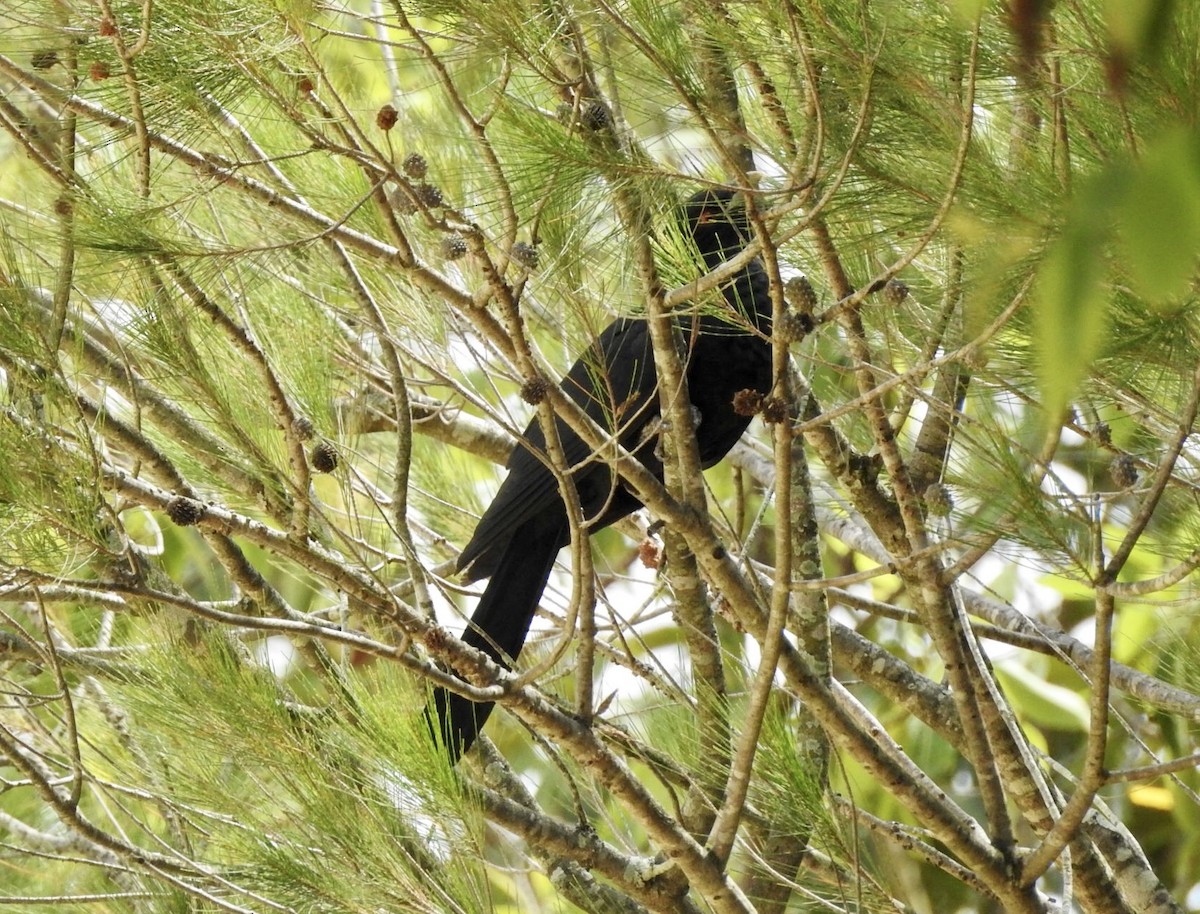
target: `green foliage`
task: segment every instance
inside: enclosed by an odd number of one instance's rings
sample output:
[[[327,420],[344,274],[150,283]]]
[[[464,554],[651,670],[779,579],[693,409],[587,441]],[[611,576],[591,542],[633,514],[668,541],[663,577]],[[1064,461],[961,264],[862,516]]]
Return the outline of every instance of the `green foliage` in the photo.
[[[165,641],[158,650],[141,658],[136,676],[115,691],[140,727],[155,735],[140,755],[121,754],[112,759],[113,775],[140,779],[149,760],[170,783],[191,852],[224,875],[230,900],[267,897],[305,911],[439,911],[451,899],[465,911],[486,910],[487,880],[476,864],[483,826],[458,784],[437,758],[417,714],[396,712],[414,708],[414,685],[384,666],[354,680],[344,695],[323,694],[323,705],[301,705],[266,668],[252,662],[220,631],[187,645]]]
[[[1194,130],[1174,129],[1154,139],[1137,162],[1119,162],[1088,178],[1075,192],[1062,234],[1052,244],[1041,268],[1033,305],[1038,310],[1043,393],[1050,413],[1067,404],[1101,352],[1110,345],[1127,345],[1125,334],[1110,331],[1108,319],[1116,286],[1127,275],[1139,302],[1162,308],[1173,308],[1190,293],[1200,253],[1200,138]],[[1114,258],[1113,233],[1120,239],[1122,258]],[[1178,365],[1182,362],[1170,358],[1167,364]]]
[[[1193,129],[1175,129],[1152,141],[1135,168],[1118,214],[1120,236],[1126,249],[1130,274],[1137,293],[1153,304],[1162,304],[1185,295],[1189,291],[1200,254],[1200,134]]]
[[[1120,176],[1111,173],[1091,182],[1076,195],[1063,235],[1051,246],[1041,270],[1033,302],[1038,317],[1037,338],[1040,345],[1040,366],[1047,421],[1057,424],[1056,413],[1065,408],[1090,369],[1104,342],[1110,293],[1105,277],[1105,250],[1110,234],[1109,200],[1121,193]]]
[[[1193,579],[1200,557],[1192,428],[1198,393],[1197,255],[1200,251],[1200,5],[1166,1],[1002,4],[949,0],[574,3],[569,0],[357,0],[334,6],[287,0],[104,0],[97,4],[17,0],[0,9],[0,670],[7,700],[0,712],[0,883],[18,911],[79,903],[122,913],[641,910],[987,911],[1032,904],[1015,879],[1057,812],[1037,805],[1087,771],[1093,666],[1081,658],[1102,599],[1117,601],[1105,765],[1118,772],[1191,753],[1197,693]],[[676,209],[699,185],[734,187],[753,198],[771,291],[788,313],[787,380],[729,465],[706,470],[708,515],[657,495],[643,514],[594,538],[597,605],[571,606],[572,580],[556,572],[514,681],[465,660],[454,634],[471,602],[452,564],[494,487],[503,452],[534,411],[526,382],[559,375],[615,315],[642,315],[660,291],[679,299],[699,275]],[[1200,853],[1195,770],[1088,785],[1126,828],[1105,869],[1077,845],[1037,885],[1139,912],[1130,884],[1189,898]],[[422,712],[429,684],[455,674],[507,706],[487,726],[499,752],[450,767],[429,740]],[[750,717],[767,619],[787,596],[786,647],[764,721]],[[727,861],[711,823],[735,805],[743,772],[747,791]],[[698,566],[661,554],[656,521],[688,542]],[[965,737],[964,694],[987,723],[982,754]],[[735,321],[715,287],[679,304]],[[960,654],[964,610],[990,666]],[[787,302],[787,279],[803,272],[817,302]],[[595,620],[594,655],[563,625]],[[793,488],[794,517],[776,487],[786,465]],[[793,557],[776,554],[782,524],[791,525]],[[647,240],[656,282],[637,260]]]

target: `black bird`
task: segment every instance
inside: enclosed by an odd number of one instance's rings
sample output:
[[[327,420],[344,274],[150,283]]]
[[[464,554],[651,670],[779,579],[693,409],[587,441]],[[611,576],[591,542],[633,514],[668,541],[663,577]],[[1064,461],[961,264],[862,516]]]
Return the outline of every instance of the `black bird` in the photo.
[[[544,437],[535,418],[507,463],[508,474],[457,562],[467,581],[491,578],[462,638],[505,666],[517,660],[558,552],[570,539],[567,512],[553,474],[530,448],[544,449]],[[765,270],[756,258],[733,277],[723,290],[728,309],[723,313],[686,314],[676,319],[687,345],[686,367],[689,395],[699,420],[695,432],[702,466],[707,468],[721,460],[749,425],[750,417],[734,406],[735,394],[749,389],[765,396],[772,387],[771,307]],[[660,415],[654,358],[647,324],[644,319],[620,318],[604,329],[590,349],[572,366],[562,383],[563,390],[598,424],[611,430],[616,419],[619,442],[661,479],[663,471],[652,424]],[[589,531],[600,530],[642,506],[638,498],[601,460],[589,460],[591,448],[560,419],[556,426]],[[745,210],[728,191],[706,190],[693,195],[684,206],[682,222],[708,272],[742,251],[750,236]],[[454,760],[470,748],[494,705],[476,704],[439,687],[433,700],[439,734]]]

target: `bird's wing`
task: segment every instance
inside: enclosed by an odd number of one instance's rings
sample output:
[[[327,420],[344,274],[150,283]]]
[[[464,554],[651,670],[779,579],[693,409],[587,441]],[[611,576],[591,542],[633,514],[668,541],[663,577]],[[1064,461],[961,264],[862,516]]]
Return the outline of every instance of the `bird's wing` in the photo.
[[[586,415],[606,429],[616,428],[621,445],[635,448],[645,428],[658,413],[655,370],[647,326],[643,320],[623,318],[610,323],[569,371],[561,383],[565,393],[581,406]],[[545,438],[536,419],[530,423],[507,463],[508,474],[459,558],[459,568],[469,568],[468,577],[473,580],[489,576],[513,532],[535,516],[545,513],[547,522],[557,524],[563,507],[557,483],[544,461]],[[589,497],[583,493],[589,477],[599,477],[602,485],[589,487],[607,489],[611,475],[602,462],[589,462],[593,450],[561,419],[556,424],[567,464],[575,468],[574,477],[586,510],[601,510],[607,493]]]

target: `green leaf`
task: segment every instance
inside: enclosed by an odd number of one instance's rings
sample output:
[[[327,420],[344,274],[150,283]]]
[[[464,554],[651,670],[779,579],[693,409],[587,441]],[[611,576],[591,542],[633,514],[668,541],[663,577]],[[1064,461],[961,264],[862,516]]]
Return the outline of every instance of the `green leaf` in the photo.
[[[1153,304],[1161,304],[1186,292],[1195,273],[1200,247],[1200,136],[1193,130],[1177,129],[1169,132],[1153,143],[1132,172],[1129,189],[1118,211],[1118,230],[1124,246],[1130,277],[1136,292]]]
[[[1042,265],[1033,294],[1036,321],[1035,332],[1040,354],[1039,367],[1042,393],[1047,417],[1055,417],[1067,405],[1100,349],[1107,320],[1109,294],[1105,273],[1105,249],[1109,234],[1111,202],[1121,197],[1126,178],[1123,169],[1114,168],[1099,175],[1085,184],[1072,202],[1067,223],[1060,237],[1052,244]]]
[[[1048,682],[1019,663],[1000,663],[996,669],[997,675],[1017,714],[1045,729],[1057,731],[1086,731],[1089,725],[1090,714],[1087,702],[1082,696],[1075,692]]]
[[[981,15],[986,5],[985,0],[950,0],[949,4],[951,9],[961,20],[965,24],[970,24],[976,22]]]
[[[1107,0],[1104,7],[1104,14],[1110,40],[1114,46],[1122,51],[1137,56],[1147,51],[1152,57],[1159,49],[1170,27],[1174,11],[1174,0]]]

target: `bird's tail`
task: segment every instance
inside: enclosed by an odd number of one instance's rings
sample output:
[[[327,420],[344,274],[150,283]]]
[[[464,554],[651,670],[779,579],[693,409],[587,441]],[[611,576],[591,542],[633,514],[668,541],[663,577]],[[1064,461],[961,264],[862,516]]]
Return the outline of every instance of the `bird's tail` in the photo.
[[[538,524],[530,522],[516,531],[504,551],[462,638],[468,644],[479,649],[506,667],[516,660],[522,648],[561,543],[563,532],[557,527],[537,530]],[[432,702],[437,724],[427,707],[426,716],[454,762],[470,748],[494,707],[493,703],[475,703],[442,688],[436,688]]]

